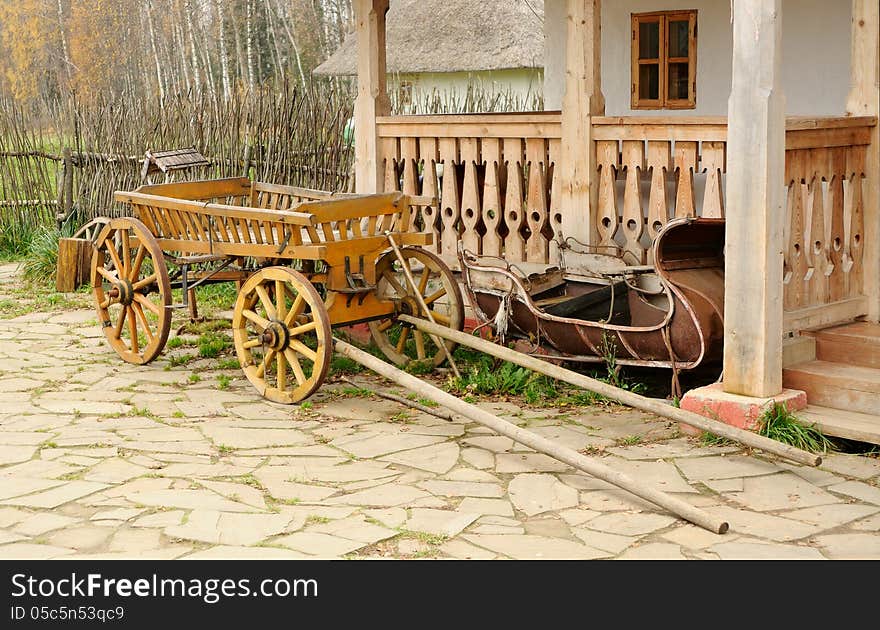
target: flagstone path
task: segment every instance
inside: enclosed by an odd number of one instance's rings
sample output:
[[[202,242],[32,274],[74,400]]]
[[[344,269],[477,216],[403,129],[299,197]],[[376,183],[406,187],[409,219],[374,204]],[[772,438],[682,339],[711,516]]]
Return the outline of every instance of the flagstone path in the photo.
[[[237,370],[199,370],[199,362],[173,368],[165,356],[142,368],[125,364],[108,348],[91,310],[41,311],[0,321],[0,558],[432,558],[807,559],[880,558],[880,459],[831,454],[820,469],[803,468],[760,453],[749,456],[737,447],[708,447],[678,435],[675,425],[662,419],[621,407],[539,409],[506,402],[483,402],[481,406],[563,444],[601,457],[604,463],[731,521],[729,534],[713,535],[633,496],[463,419],[447,422],[383,399],[355,398],[341,394],[348,384],[328,382],[306,407],[276,405],[261,399]],[[17,277],[14,264],[0,266],[0,300]],[[368,388],[392,388],[377,378],[361,374],[355,378]]]

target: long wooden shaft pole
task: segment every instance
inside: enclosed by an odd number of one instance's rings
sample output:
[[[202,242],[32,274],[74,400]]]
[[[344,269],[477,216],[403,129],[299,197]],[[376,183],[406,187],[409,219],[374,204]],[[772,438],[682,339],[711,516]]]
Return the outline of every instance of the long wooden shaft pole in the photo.
[[[599,394],[628,406],[672,419],[748,446],[768,452],[795,462],[811,466],[818,466],[823,461],[820,456],[726,424],[613,386],[609,384],[499,345],[475,336],[432,324],[422,319],[401,314],[400,319],[425,331],[551,377]]]
[[[532,432],[519,427],[419,379],[347,343],[334,339],[335,350],[386,378],[431,399],[455,412],[518,442],[632,493],[710,531],[722,534],[730,528],[727,522],[664,492],[642,485],[627,475],[614,470],[599,462]]]
[[[407,262],[397,244],[393,236],[390,232],[386,232],[386,236],[394,251],[396,256],[402,267],[405,276],[420,306],[424,311],[431,323],[436,324],[436,322],[431,311],[425,302],[420,290],[412,275],[411,271]],[[456,377],[460,379],[461,375],[454,360],[450,351],[444,341],[435,335],[430,335],[440,350],[441,349],[448,361]]]

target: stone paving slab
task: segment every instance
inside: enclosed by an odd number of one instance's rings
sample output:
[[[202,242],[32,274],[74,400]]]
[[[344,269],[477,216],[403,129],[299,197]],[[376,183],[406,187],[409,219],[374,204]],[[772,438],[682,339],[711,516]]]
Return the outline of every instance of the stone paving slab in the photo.
[[[807,468],[733,446],[709,446],[678,434],[675,425],[647,414],[616,406],[558,408],[482,397],[478,405],[567,447],[586,452],[611,468],[729,520],[732,531],[722,537],[675,518],[659,507],[473,423],[445,421],[383,399],[351,397],[339,383],[327,382],[306,407],[278,405],[262,399],[236,369],[221,371],[232,379],[220,390],[216,362],[204,358],[184,366],[171,366],[166,354],[147,366],[126,365],[107,345],[90,309],[33,313],[0,323],[0,558],[406,558],[614,558],[618,559],[877,558],[880,535],[880,459],[831,453],[820,469]],[[18,281],[13,267],[0,264],[0,294]],[[388,387],[382,380],[361,372],[357,382],[375,391]]]

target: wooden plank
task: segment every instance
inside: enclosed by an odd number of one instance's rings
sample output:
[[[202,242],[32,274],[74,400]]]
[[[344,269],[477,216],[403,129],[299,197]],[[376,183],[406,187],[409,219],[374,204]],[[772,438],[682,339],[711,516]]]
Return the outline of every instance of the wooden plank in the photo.
[[[439,221],[440,195],[437,176],[437,166],[439,159],[437,139],[432,137],[419,138],[419,154],[423,162],[422,195],[436,198],[438,201],[430,205],[426,204],[422,206],[422,212],[423,230],[433,234],[433,253],[439,253],[440,239],[440,225]]]
[[[875,413],[880,406],[880,370],[818,360],[793,366],[785,370],[783,380],[785,387],[805,391],[809,400],[818,405],[835,407],[863,413]]]
[[[501,155],[501,145],[498,139],[482,139],[482,158],[485,164],[485,174],[483,190],[482,217],[486,230],[482,240],[482,254],[492,256],[502,256],[502,239],[499,231],[502,224],[503,212],[500,183],[501,179],[504,175],[504,165]]]
[[[614,140],[673,141],[697,142],[701,141],[727,142],[727,125],[694,125],[675,123],[653,125],[636,123],[616,125],[597,124],[594,118],[594,136],[596,140]],[[683,117],[677,120],[688,120]]]
[[[675,141],[673,153],[673,164],[676,174],[676,193],[674,213],[676,218],[696,216],[696,206],[694,188],[694,174],[697,168],[698,156],[698,143],[693,141]]]
[[[624,248],[625,259],[628,264],[641,265],[645,263],[646,259],[644,249],[640,242],[641,237],[644,230],[644,220],[641,199],[641,173],[645,165],[645,144],[640,141],[623,141],[622,146],[622,166],[626,172],[622,229],[625,241]]]
[[[784,332],[797,332],[852,321],[867,314],[867,300],[864,296],[846,299],[836,303],[820,304],[793,311],[786,311],[784,315],[783,328]]]
[[[733,71],[729,110],[726,242],[724,368],[723,385],[724,392],[757,397],[768,397],[780,394],[782,387],[782,263],[780,254],[783,250],[785,135],[784,98],[781,86],[782,28],[782,0],[738,0],[732,4],[733,30]]]
[[[439,150],[440,160],[443,165],[443,173],[441,189],[441,241],[440,254],[444,261],[453,268],[458,268],[457,245],[459,238],[459,230],[458,225],[461,215],[461,203],[458,170],[459,159],[457,139],[451,138],[440,138],[439,143]]]
[[[787,131],[786,136],[786,150],[844,147],[870,144],[872,135],[872,127],[843,127],[841,128],[800,130]]]
[[[135,192],[191,200],[201,200],[214,199],[223,197],[248,195],[251,190],[251,181],[246,178],[224,178],[212,180],[202,180],[187,182],[177,182],[139,186]]]
[[[506,164],[506,194],[504,208],[504,218],[508,231],[504,241],[504,251],[506,260],[513,262],[520,262],[525,261],[525,241],[522,235],[521,230],[524,221],[523,210],[525,200],[523,186],[523,165],[524,161],[523,142],[520,138],[506,138],[503,142],[503,157]]]
[[[797,412],[797,418],[806,423],[814,424],[826,435],[875,444],[880,444],[880,417],[872,413],[862,413],[810,404],[804,409]]]
[[[544,263],[548,262],[549,244],[545,231],[549,219],[547,199],[547,183],[546,179],[547,157],[547,147],[544,139],[526,139],[526,156],[528,167],[526,222],[530,230],[530,234],[526,243],[526,258],[527,262]]]
[[[477,165],[483,163],[479,150],[479,140],[475,138],[461,138],[460,143],[460,153],[464,174],[462,187],[461,210],[462,232],[460,238],[464,247],[473,252],[480,253],[481,238],[478,229],[481,218],[482,210],[480,204],[479,184],[477,170]]]
[[[671,167],[671,143],[667,141],[649,141],[647,145],[647,157],[646,164],[651,173],[651,181],[648,205],[648,232],[652,242],[669,220],[666,183],[668,172]]]
[[[261,210],[221,204],[196,202],[133,192],[118,191],[114,195],[115,200],[120,203],[133,204],[193,212],[204,215],[213,214],[221,216],[269,221],[277,221],[293,225],[300,225],[304,226],[312,224],[312,217],[298,208],[312,208],[307,203],[297,207],[298,211],[283,211]],[[337,201],[320,202],[334,204],[341,201],[350,203],[350,199]]]
[[[597,160],[599,171],[599,193],[598,197],[596,223],[599,235],[599,244],[603,246],[616,246],[617,244],[614,239],[619,224],[615,183],[620,164],[620,160],[617,141],[598,141],[597,146]]]
[[[561,125],[558,120],[537,122],[473,123],[464,123],[453,120],[447,123],[417,122],[413,123],[409,122],[402,123],[398,121],[378,124],[378,134],[380,138],[417,138],[429,136],[439,138],[454,138],[473,137],[502,139],[506,137],[515,136],[525,138],[560,138],[562,134]]]
[[[724,218],[724,193],[722,187],[722,179],[726,169],[726,143],[705,141],[701,145],[701,163],[702,169],[706,174],[706,181],[701,216],[712,218]]]

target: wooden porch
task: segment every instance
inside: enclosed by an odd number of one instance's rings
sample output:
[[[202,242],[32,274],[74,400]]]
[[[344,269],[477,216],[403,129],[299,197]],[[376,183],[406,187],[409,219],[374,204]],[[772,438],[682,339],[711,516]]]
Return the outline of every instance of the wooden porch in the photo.
[[[651,242],[670,219],[691,216],[727,218],[724,391],[763,399],[780,393],[783,386],[783,340],[861,319],[876,323],[880,313],[880,238],[878,113],[880,109],[878,57],[880,18],[876,1],[852,0],[852,73],[846,111],[832,117],[785,117],[780,78],[781,0],[734,0],[734,66],[728,117],[606,116],[601,86],[599,0],[560,0],[567,20],[565,86],[561,111],[481,115],[389,116],[384,84],[384,11],[388,0],[357,0],[360,56],[357,115],[357,187],[362,192],[396,190],[439,198],[439,206],[423,209],[423,221],[434,234],[437,253],[456,268],[458,243],[473,251],[514,261],[546,263],[557,260],[559,245],[570,238],[597,248],[616,248],[631,264],[650,264]],[[859,418],[861,438],[880,443],[880,417]],[[848,432],[838,420],[822,424],[831,434]]]

